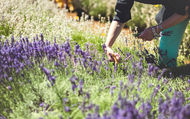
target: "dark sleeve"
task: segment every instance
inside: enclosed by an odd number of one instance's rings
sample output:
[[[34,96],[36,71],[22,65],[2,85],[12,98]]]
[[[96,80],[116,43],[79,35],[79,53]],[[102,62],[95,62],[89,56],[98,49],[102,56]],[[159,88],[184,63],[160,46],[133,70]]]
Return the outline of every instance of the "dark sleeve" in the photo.
[[[115,11],[116,13],[113,19],[114,21],[118,21],[122,23],[124,23],[131,19],[131,12],[130,11],[134,3],[134,0],[117,0],[116,6],[115,7]]]
[[[185,7],[188,6],[189,7],[188,12],[190,15],[190,0],[168,0],[169,4],[175,11],[174,12],[181,15],[186,15],[186,12]]]

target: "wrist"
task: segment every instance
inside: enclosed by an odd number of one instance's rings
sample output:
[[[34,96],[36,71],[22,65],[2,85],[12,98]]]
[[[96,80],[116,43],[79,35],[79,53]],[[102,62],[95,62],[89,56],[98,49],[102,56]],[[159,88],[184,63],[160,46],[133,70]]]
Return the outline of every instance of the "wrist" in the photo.
[[[107,51],[107,48],[110,48],[111,50],[111,47],[105,43],[103,45],[103,50],[106,51]]]
[[[105,43],[105,47],[111,48],[112,47],[109,43]]]
[[[156,33],[159,34],[160,34],[161,30],[162,29],[158,26],[160,25],[157,25],[152,27],[154,28]]]
[[[161,31],[165,30],[164,29],[161,24],[158,24],[158,26],[159,26]]]
[[[159,36],[160,38],[160,30],[158,26],[153,26],[152,28],[152,32],[154,36],[155,39],[156,37],[156,40]]]

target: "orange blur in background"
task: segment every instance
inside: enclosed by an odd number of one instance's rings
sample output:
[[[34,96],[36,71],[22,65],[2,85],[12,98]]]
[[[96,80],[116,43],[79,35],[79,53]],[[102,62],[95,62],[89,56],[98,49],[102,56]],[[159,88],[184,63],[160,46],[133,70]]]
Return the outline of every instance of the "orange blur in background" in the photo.
[[[66,5],[66,6],[71,12],[74,11],[74,6],[73,8],[72,0],[55,0],[53,1],[57,4],[58,8],[63,8],[64,6],[65,3]]]

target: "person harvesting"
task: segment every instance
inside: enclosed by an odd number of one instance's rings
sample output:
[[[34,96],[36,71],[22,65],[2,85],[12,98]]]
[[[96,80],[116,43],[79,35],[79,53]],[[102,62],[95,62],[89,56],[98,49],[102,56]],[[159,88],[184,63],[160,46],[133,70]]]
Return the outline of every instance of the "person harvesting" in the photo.
[[[190,4],[190,0],[137,0],[117,0],[117,2],[115,8],[116,13],[109,29],[108,35],[105,44],[105,48],[109,61],[113,62],[115,61],[112,55],[114,52],[111,48],[122,29],[125,23],[131,19],[131,13],[130,11],[134,3],[134,1],[140,2],[146,4],[154,4],[152,5],[161,4],[162,8],[156,16],[156,20],[158,24],[158,25],[150,27],[146,29],[142,32],[141,33],[138,38],[140,38],[145,41],[151,41],[153,38],[161,36],[158,34],[162,33],[159,44],[159,50],[164,52],[168,52],[166,56],[162,56],[162,59],[159,59],[159,64],[165,64],[169,67],[173,67],[177,66],[177,61],[176,63],[180,42],[181,44],[182,37],[189,22]],[[117,56],[118,59],[121,56]]]

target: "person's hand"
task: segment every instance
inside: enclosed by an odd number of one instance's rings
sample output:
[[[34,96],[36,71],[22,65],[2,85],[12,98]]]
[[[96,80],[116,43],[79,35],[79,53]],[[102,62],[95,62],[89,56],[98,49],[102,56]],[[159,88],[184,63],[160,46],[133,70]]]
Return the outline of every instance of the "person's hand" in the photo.
[[[108,46],[107,45],[105,49],[107,57],[110,62],[114,62],[114,57],[113,59],[112,54],[115,52]]]
[[[108,45],[105,49],[108,59],[110,62],[116,62],[117,65],[118,61],[119,63],[120,57],[119,53],[115,53]]]
[[[150,27],[146,29],[142,32],[141,33],[138,38],[140,38],[144,41],[151,41],[154,37],[154,35],[152,31],[152,27]]]

